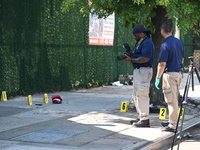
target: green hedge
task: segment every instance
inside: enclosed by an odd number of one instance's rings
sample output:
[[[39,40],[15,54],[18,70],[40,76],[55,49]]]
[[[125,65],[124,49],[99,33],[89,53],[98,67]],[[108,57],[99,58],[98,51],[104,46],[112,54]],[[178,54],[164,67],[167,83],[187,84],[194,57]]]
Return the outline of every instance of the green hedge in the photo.
[[[63,13],[61,9],[62,0],[0,0],[1,13],[0,14],[1,19],[0,42],[0,91],[7,91],[7,96],[25,95],[42,92],[65,91],[72,89],[72,85],[79,82],[78,87],[86,87],[89,82],[96,81],[98,80],[101,84],[109,83],[118,79],[119,74],[132,74],[132,69],[131,64],[116,59],[116,56],[123,54],[124,50],[121,45],[126,42],[131,44],[132,48],[134,44],[134,40],[130,28],[121,28],[122,20],[116,16],[115,33],[115,39],[114,46],[92,46],[88,45],[88,31],[89,17],[83,17],[79,10],[79,6],[75,6],[69,13]]]

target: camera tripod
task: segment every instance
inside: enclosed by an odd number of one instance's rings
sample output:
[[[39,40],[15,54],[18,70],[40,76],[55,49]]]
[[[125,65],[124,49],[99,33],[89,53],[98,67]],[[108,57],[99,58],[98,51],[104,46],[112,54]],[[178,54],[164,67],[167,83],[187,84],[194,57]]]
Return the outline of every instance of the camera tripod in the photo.
[[[179,150],[180,142],[181,142],[183,137],[185,136],[182,130],[183,129],[183,125],[185,114],[184,112],[186,107],[187,101],[188,99],[189,101],[188,94],[189,88],[191,80],[192,78],[192,91],[194,91],[194,71],[196,74],[199,82],[200,84],[200,78],[198,70],[194,65],[194,63],[193,56],[191,56],[187,58],[191,59],[190,60],[189,70],[187,78],[185,87],[183,96],[181,101],[180,110],[177,123],[175,134],[173,140],[173,142],[171,146],[171,150],[173,150],[173,146],[174,146],[175,139],[177,132],[178,127],[181,115],[182,115],[182,117],[180,129],[179,136],[177,137],[178,141],[178,145],[177,150]],[[188,133],[186,136],[190,136]]]

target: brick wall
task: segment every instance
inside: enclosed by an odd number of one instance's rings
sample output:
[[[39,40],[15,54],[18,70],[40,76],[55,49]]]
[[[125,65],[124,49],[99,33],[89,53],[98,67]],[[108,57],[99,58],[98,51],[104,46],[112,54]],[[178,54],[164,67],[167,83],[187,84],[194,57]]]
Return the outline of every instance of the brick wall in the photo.
[[[194,56],[193,54],[194,58],[194,62],[196,67],[200,70],[200,50],[194,50]]]

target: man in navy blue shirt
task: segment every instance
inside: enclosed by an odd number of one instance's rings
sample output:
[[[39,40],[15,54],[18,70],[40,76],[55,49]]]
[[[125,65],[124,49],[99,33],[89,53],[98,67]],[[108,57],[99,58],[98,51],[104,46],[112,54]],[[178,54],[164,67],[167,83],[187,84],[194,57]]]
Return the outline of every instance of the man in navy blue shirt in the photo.
[[[167,123],[162,123],[160,124],[164,127],[162,131],[175,132],[176,127],[178,119],[178,104],[179,86],[181,82],[182,78],[182,74],[181,73],[183,65],[184,57],[184,47],[183,43],[172,35],[173,27],[172,23],[170,22],[164,22],[161,27],[161,33],[162,35],[165,39],[164,43],[161,45],[158,60],[157,73],[156,78],[155,85],[157,89],[161,89],[158,86],[160,82],[160,79],[163,75],[162,82],[162,88],[165,100],[165,101],[168,105],[169,117],[169,119]]]
[[[136,110],[138,114],[138,118],[135,120],[131,120],[131,124],[136,127],[148,127],[150,126],[149,119],[149,94],[150,82],[152,78],[153,72],[153,68],[152,70],[153,65],[154,51],[154,45],[150,38],[148,37],[147,36],[147,32],[151,32],[149,28],[145,28],[143,24],[138,24],[133,30],[134,39],[137,41],[135,47],[134,53],[133,53],[132,57],[130,57],[126,55],[127,58],[123,60],[133,63],[132,64],[134,69],[133,76],[133,94]]]

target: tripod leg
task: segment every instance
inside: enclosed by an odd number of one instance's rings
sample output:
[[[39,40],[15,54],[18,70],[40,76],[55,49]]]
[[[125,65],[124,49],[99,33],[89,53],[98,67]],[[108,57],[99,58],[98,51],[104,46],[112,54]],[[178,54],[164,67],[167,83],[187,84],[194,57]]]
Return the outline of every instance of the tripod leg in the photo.
[[[178,128],[178,123],[179,125],[180,118],[182,111],[182,106],[183,106],[181,102],[180,113],[179,114],[177,123],[174,137],[173,136],[173,141],[171,146],[171,150],[173,150],[173,148],[175,141],[176,136]]]
[[[178,145],[177,150],[179,150],[180,143],[182,140],[183,135],[184,137],[183,131],[182,133],[184,119],[185,115],[185,112],[184,112],[186,108],[186,103],[184,100],[183,105],[183,107],[182,106],[179,114],[179,118],[180,117],[182,112],[182,117],[183,115],[181,122],[181,126],[180,131],[179,135],[180,133],[180,138],[178,142]],[[181,109],[183,108],[183,110]]]
[[[194,77],[193,68],[191,73],[192,77],[192,91],[194,91]]]

